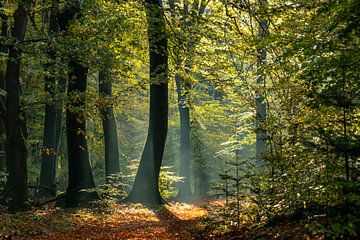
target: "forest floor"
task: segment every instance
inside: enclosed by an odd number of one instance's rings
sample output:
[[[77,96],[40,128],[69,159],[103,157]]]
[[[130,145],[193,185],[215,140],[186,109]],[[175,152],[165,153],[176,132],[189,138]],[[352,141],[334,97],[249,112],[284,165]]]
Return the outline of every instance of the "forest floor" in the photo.
[[[199,219],[207,214],[205,209],[189,204],[172,203],[165,206],[154,208],[148,208],[139,204],[114,204],[109,208],[100,208],[77,210],[64,210],[52,208],[38,210],[21,214],[12,215],[0,210],[0,239],[42,239],[46,240],[77,239],[131,239],[135,240],[146,239],[194,239],[200,237],[197,233],[201,232],[202,225]]]
[[[212,201],[207,203],[197,204],[173,203],[158,207],[147,207],[140,204],[114,204],[104,207],[98,205],[90,209],[61,209],[50,206],[24,213],[14,214],[7,213],[5,207],[0,207],[0,239],[10,239],[14,240],[22,239],[64,240],[81,239],[85,240],[96,239],[106,240],[117,239],[145,240],[157,239],[161,240],[220,239],[255,239],[268,240],[272,239],[313,240],[323,240],[322,236],[311,236],[306,229],[305,224],[298,221],[286,221],[275,227],[270,227],[263,224],[251,224],[247,215],[241,215],[241,225],[237,226],[222,225],[222,218],[214,212],[218,204],[223,205],[223,201]],[[206,209],[212,210],[209,213]]]

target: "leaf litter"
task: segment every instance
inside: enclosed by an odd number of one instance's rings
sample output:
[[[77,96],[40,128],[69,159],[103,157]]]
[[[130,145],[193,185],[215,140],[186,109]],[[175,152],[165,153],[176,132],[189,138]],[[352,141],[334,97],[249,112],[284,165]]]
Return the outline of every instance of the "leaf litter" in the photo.
[[[65,210],[52,208],[46,209],[42,209],[31,212],[20,214],[9,214],[5,212],[0,212],[0,239],[41,239],[45,240],[98,239],[130,239],[134,240],[147,239],[178,239],[180,240],[195,239],[202,226],[200,219],[207,214],[206,210],[200,207],[194,205],[181,203],[171,203],[164,206],[154,208],[150,208],[139,204],[112,204],[108,209],[79,209]]]

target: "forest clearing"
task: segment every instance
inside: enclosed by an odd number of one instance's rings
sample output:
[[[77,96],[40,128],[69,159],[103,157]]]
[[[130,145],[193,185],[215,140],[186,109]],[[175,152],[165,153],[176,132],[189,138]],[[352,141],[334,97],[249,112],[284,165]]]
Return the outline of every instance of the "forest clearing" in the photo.
[[[360,0],[0,0],[0,239],[252,239],[357,240],[360,236]]]

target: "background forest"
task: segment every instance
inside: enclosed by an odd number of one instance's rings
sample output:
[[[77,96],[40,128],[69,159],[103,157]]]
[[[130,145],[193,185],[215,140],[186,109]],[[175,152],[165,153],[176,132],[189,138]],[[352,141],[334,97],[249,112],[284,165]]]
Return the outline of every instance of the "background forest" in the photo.
[[[282,222],[297,221],[302,223],[309,234],[334,239],[357,239],[360,227],[360,114],[359,110],[360,98],[360,2],[356,0],[155,0],[18,0],[2,0],[0,4],[1,29],[0,46],[0,96],[0,191],[1,203],[12,212],[24,211],[52,202],[62,208],[85,207],[94,200],[160,204],[173,200],[182,202],[223,200],[220,205],[210,205],[205,223],[217,235],[235,229],[257,230],[259,226],[275,226]]]

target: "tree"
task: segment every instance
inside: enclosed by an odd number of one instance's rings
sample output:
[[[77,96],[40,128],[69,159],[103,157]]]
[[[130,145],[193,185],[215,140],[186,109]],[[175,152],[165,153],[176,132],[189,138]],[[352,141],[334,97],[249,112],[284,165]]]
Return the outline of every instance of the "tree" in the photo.
[[[58,154],[62,125],[62,103],[59,99],[59,95],[64,93],[66,82],[63,77],[57,75],[50,70],[55,65],[56,57],[56,53],[52,46],[49,46],[50,50],[48,51],[48,55],[50,62],[44,66],[44,70],[50,71],[50,75],[45,76],[45,92],[49,97],[45,105],[45,114],[43,138],[42,158],[41,163],[39,197],[50,197],[55,195],[56,191],[56,163]],[[58,7],[57,0],[53,0],[50,13],[49,36],[51,37],[58,32],[57,9]]]
[[[6,99],[6,119],[5,123],[6,129],[6,158],[8,173],[7,191],[11,193],[10,209],[14,211],[19,211],[26,210],[28,207],[27,203],[28,197],[27,174],[27,150],[23,131],[24,121],[21,108],[20,101],[20,59],[22,52],[20,44],[24,41],[27,22],[30,3],[30,1],[19,1],[18,6],[13,16],[14,18],[14,25],[12,28],[12,36],[14,40],[9,47],[9,58],[7,62],[6,75],[6,90],[7,94]]]
[[[204,152],[206,152],[203,141],[201,138],[200,134],[201,128],[197,125],[199,125],[197,120],[195,120],[193,124],[194,124],[194,131],[192,131],[192,140],[194,148],[194,195],[195,195],[203,199],[207,197],[208,196],[209,184],[209,178],[207,170],[208,170],[206,159]]]
[[[179,185],[178,199],[183,199],[189,197],[191,194],[190,178],[191,156],[190,121],[189,95],[188,92],[191,88],[191,83],[183,83],[183,80],[178,73],[175,78],[177,89],[178,97],[178,101],[180,116],[180,176],[184,178]]]
[[[149,57],[150,57],[150,111],[148,133],[146,141],[132,190],[129,195],[125,200],[129,202],[137,202],[151,204],[160,204],[164,202],[159,191],[159,176],[167,133],[168,121],[168,65],[167,38],[165,21],[160,0],[146,0],[145,4],[148,27]]]
[[[192,194],[191,187],[191,170],[192,158],[191,160],[192,152],[191,138],[190,109],[190,93],[192,86],[190,79],[193,55],[199,38],[195,33],[191,31],[197,22],[199,16],[202,16],[209,1],[203,1],[199,2],[195,0],[191,5],[194,9],[190,9],[190,2],[184,0],[182,15],[180,22],[179,33],[175,37],[176,45],[174,50],[176,70],[175,80],[178,98],[178,104],[180,116],[180,176],[184,179],[179,184],[178,199],[185,199]],[[176,12],[175,1],[173,0],[168,2],[173,15],[173,23],[176,24]]]
[[[265,154],[266,148],[266,130],[264,126],[267,112],[266,99],[264,95],[266,90],[265,77],[264,72],[264,63],[266,60],[266,50],[264,47],[260,47],[258,51],[257,62],[257,76],[256,83],[259,85],[259,89],[257,93],[255,101],[256,103],[256,119],[255,123],[256,129],[256,160],[258,166],[262,165],[261,160],[263,154]],[[260,16],[258,30],[259,28],[258,38],[264,38],[268,33],[268,27],[269,29],[267,18],[266,20],[264,16]],[[267,4],[267,0],[259,0],[259,7],[261,11],[265,10]],[[264,14],[263,12],[260,13]]]
[[[80,57],[72,55],[69,62],[67,95],[68,99],[66,110],[66,126],[68,157],[68,186],[66,190],[66,194],[65,199],[58,201],[59,205],[63,205],[66,207],[71,207],[85,205],[91,200],[97,198],[97,195],[93,192],[83,191],[86,189],[91,189],[95,187],[92,171],[90,163],[86,135],[85,102],[86,93],[88,68],[83,65],[78,58]],[[81,13],[80,2],[76,1],[74,2],[70,2],[58,15],[60,31],[67,31],[71,20],[72,21],[79,17]]]
[[[180,73],[181,71],[181,66],[183,59],[180,53],[180,51],[176,51],[176,67],[177,71],[175,75],[175,81],[177,90],[178,100],[178,105],[180,116],[180,175],[183,179],[179,184],[178,199],[185,199],[191,195],[190,177],[191,155],[190,122],[190,107],[189,109],[190,101],[189,92],[191,89],[191,83],[185,80],[184,76]],[[186,35],[188,28],[190,24],[189,16],[189,3],[184,1],[184,15],[183,17],[185,20],[179,24],[181,24],[180,28],[181,34]],[[189,58],[186,59],[185,68],[185,73],[189,73],[189,70],[191,66],[191,62],[189,55],[187,55]],[[181,44],[185,44],[185,48],[186,54],[192,54],[187,51],[189,46],[189,42],[185,40],[185,43],[177,42],[178,46],[176,47],[180,48]],[[172,12],[175,13],[175,2],[174,0],[169,2]],[[173,18],[175,23],[176,16],[174,14]],[[180,41],[178,38],[176,41]]]
[[[117,128],[116,120],[114,116],[112,104],[109,98],[111,98],[112,94],[112,83],[110,77],[110,72],[107,70],[99,70],[99,92],[101,96],[105,99],[105,101],[100,108],[101,115],[104,135],[105,147],[105,168],[106,182],[108,183],[112,175],[120,172],[118,143]]]

